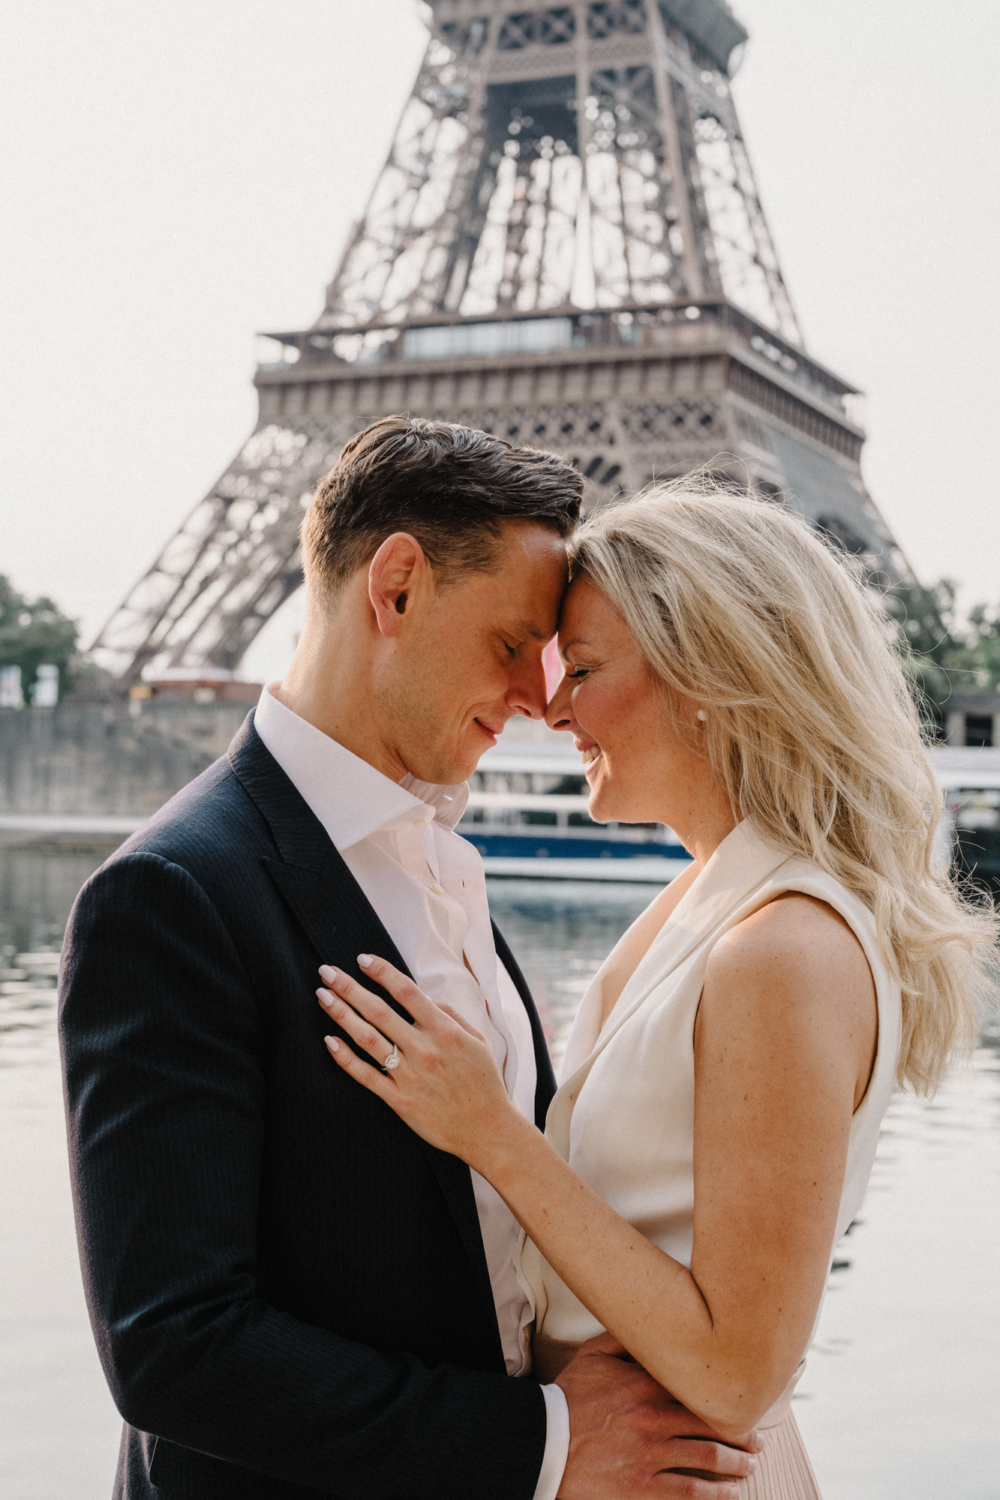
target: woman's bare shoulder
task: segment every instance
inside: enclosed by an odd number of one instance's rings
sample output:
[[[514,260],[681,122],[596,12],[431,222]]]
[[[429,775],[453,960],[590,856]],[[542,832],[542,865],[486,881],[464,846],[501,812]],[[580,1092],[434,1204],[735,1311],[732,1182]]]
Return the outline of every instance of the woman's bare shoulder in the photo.
[[[706,970],[706,987],[716,993],[739,992],[745,1001],[754,993],[766,1005],[769,996],[786,1000],[792,992],[806,1001],[827,1004],[833,992],[867,1002],[874,998],[873,980],[864,949],[849,923],[828,904],[803,892],[785,892],[732,927],[714,946]]]
[[[757,910],[722,936],[709,957],[696,1031],[696,1049],[702,1057],[729,1052],[748,1066],[759,1066],[770,1078],[782,1077],[789,1088],[821,1089],[835,1076],[845,1091],[851,1089],[855,1110],[865,1094],[874,1062],[878,1031],[877,1001],[874,980],[860,941],[846,921],[826,903],[801,893],[787,893]]]

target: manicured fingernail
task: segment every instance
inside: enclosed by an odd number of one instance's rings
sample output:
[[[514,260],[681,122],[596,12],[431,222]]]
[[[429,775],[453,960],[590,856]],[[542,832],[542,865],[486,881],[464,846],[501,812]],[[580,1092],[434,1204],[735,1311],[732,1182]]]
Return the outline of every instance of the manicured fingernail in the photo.
[[[327,1036],[324,1040],[328,1048],[331,1052],[335,1052],[339,1051],[340,1045],[339,1041],[335,1038],[331,1036]]]
[[[361,967],[366,968],[370,966],[373,961],[373,957],[368,954],[360,954],[358,957],[358,962]]]
[[[330,994],[326,989],[317,989],[316,993],[321,1003],[326,1007],[330,1007],[334,1002],[335,997]]]
[[[334,967],[327,965],[321,965],[319,968],[319,974],[327,984],[331,984],[335,982],[338,976],[338,972]]]
[[[749,1458],[748,1465],[749,1473],[754,1473],[758,1466],[758,1460],[752,1454]]]

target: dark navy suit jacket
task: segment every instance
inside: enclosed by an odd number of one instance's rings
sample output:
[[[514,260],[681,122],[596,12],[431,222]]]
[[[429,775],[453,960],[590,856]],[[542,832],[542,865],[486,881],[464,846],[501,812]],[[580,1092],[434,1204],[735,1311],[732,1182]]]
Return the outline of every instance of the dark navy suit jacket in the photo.
[[[331,1024],[314,999],[320,961],[359,976],[355,956],[367,950],[406,965],[324,830],[258,738],[250,717],[225,756],[183,791],[89,880],[77,900],[67,934],[60,1005],[73,1185],[86,1292],[104,1370],[125,1424],[115,1500],[302,1500],[309,1496],[399,1500],[531,1500],[547,1432],[543,1397],[535,1381],[507,1378],[469,1169],[462,1162],[425,1144],[385,1106],[331,1063],[322,1041]],[[555,1084],[534,1005],[503,938],[496,945],[530,1013],[538,1067],[537,1118],[541,1123]]]

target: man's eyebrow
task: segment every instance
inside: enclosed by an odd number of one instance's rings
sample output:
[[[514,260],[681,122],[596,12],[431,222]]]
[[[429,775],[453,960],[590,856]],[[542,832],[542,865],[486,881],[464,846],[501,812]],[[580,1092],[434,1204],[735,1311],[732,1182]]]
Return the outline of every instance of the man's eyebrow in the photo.
[[[539,628],[527,621],[523,621],[515,628],[519,631],[538,641],[546,642],[552,638],[547,631]]]

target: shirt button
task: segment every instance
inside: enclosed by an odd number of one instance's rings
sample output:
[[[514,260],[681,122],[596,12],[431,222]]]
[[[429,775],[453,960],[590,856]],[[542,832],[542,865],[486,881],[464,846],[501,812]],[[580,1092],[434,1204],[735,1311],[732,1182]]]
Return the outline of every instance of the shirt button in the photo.
[[[435,895],[442,896],[445,894],[444,889],[436,882],[431,887],[432,891]]]

